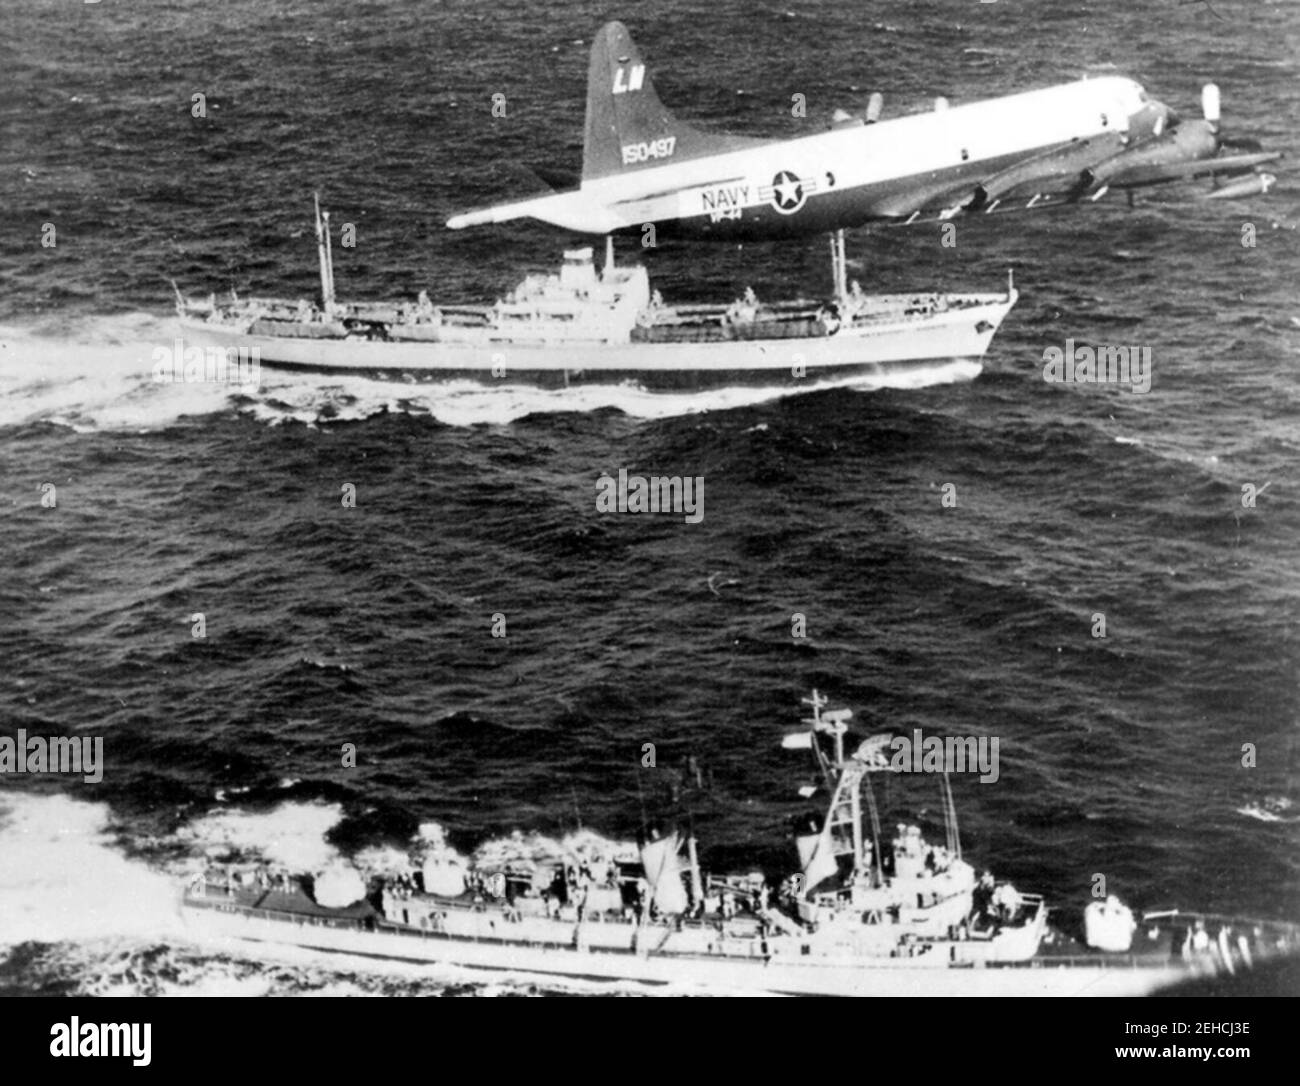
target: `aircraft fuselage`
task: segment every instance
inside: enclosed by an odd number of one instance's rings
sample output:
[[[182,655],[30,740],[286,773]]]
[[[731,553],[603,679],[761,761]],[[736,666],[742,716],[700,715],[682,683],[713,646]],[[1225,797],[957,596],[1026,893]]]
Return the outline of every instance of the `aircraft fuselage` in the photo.
[[[617,220],[612,232],[642,231],[647,224],[675,235],[715,238],[786,237],[861,225],[874,220],[904,218],[965,191],[1029,158],[1066,152],[1072,144],[1110,134],[1126,141],[1132,117],[1145,108],[1142,87],[1127,78],[1106,77],[832,131],[680,163],[668,162],[583,183],[577,195],[591,213],[588,222],[597,233],[612,214]],[[581,230],[582,214],[568,224]]]

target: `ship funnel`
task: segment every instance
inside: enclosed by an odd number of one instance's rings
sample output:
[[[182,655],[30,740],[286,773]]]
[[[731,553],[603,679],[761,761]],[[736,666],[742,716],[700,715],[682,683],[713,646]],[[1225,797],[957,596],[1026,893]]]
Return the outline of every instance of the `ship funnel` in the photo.
[[[666,914],[680,914],[687,911],[688,902],[678,857],[679,837],[673,832],[666,836],[655,839],[645,839],[641,844],[640,855],[646,879],[651,889],[651,900],[660,912]]]

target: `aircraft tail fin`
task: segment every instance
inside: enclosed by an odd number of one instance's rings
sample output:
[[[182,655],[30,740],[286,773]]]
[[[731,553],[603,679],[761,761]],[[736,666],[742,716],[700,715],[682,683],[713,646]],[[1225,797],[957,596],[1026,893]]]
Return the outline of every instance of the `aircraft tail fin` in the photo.
[[[616,21],[604,24],[593,42],[589,70],[583,169],[584,181],[752,146],[765,141],[703,133],[678,120],[660,101],[640,52],[624,24]]]

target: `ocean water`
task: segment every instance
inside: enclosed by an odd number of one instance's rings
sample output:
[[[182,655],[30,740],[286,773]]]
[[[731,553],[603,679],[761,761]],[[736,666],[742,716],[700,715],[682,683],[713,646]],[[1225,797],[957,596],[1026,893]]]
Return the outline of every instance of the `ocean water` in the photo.
[[[9,32],[0,46],[0,732],[103,736],[104,779],[0,778],[0,990],[8,992],[533,992],[557,986],[456,972],[365,967],[291,952],[238,956],[191,946],[175,925],[178,878],[224,847],[310,867],[342,852],[372,865],[436,822],[463,851],[516,831],[634,836],[642,810],[668,804],[675,770],[694,757],[712,786],[695,813],[703,863],[714,870],[791,869],[786,825],[809,767],[779,742],[812,686],[855,710],[858,729],[1000,737],[1000,780],[954,779],[966,855],[1063,906],[1084,904],[1098,872],[1129,903],[1295,918],[1300,908],[1300,825],[1250,816],[1267,799],[1299,800],[1300,618],[1300,187],[1285,172],[1266,199],[1201,202],[1202,185],[1074,210],[958,226],[952,249],[934,227],[850,234],[851,273],[869,290],[996,290],[1012,267],[1022,294],[976,378],[964,363],[938,365],[889,384],[764,400],[742,390],[675,399],[618,389],[560,394],[267,373],[257,391],[152,382],[152,349],[173,339],[168,276],[190,289],[306,295],[314,288],[310,193],[358,229],[356,249],[334,248],[341,294],[492,298],[576,240],[537,224],[452,234],[441,227],[450,213],[531,191],[530,166],[578,166],[589,38],[611,14],[629,22],[666,102],[701,126],[791,136],[882,89],[888,115],[1116,70],[1188,114],[1209,78],[1222,86],[1225,128],[1294,154],[1300,10],[1293,2],[1001,4],[663,2],[614,13],[595,4],[281,2],[74,4],[4,3]],[[664,295],[681,299],[828,290],[824,239],[777,245],[664,245],[643,255]],[[1067,341],[1150,347],[1154,379],[1148,395],[1044,383],[1043,350]],[[596,478],[617,471],[705,477],[704,520],[597,515]],[[934,779],[891,779],[886,816],[940,826]],[[641,769],[642,744],[655,743],[659,769]],[[807,96],[808,120],[791,117],[791,94]],[[191,94],[206,94],[208,118],[190,116]],[[341,767],[342,744],[357,745],[357,768]]]

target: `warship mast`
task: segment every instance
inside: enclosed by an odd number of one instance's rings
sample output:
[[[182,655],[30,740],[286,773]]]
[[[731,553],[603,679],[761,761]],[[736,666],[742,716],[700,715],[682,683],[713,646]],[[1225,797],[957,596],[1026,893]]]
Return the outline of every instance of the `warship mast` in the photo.
[[[329,211],[322,213],[318,193],[314,193],[317,238],[321,286],[321,307],[327,318],[332,317],[335,300],[331,242],[329,231]]]

